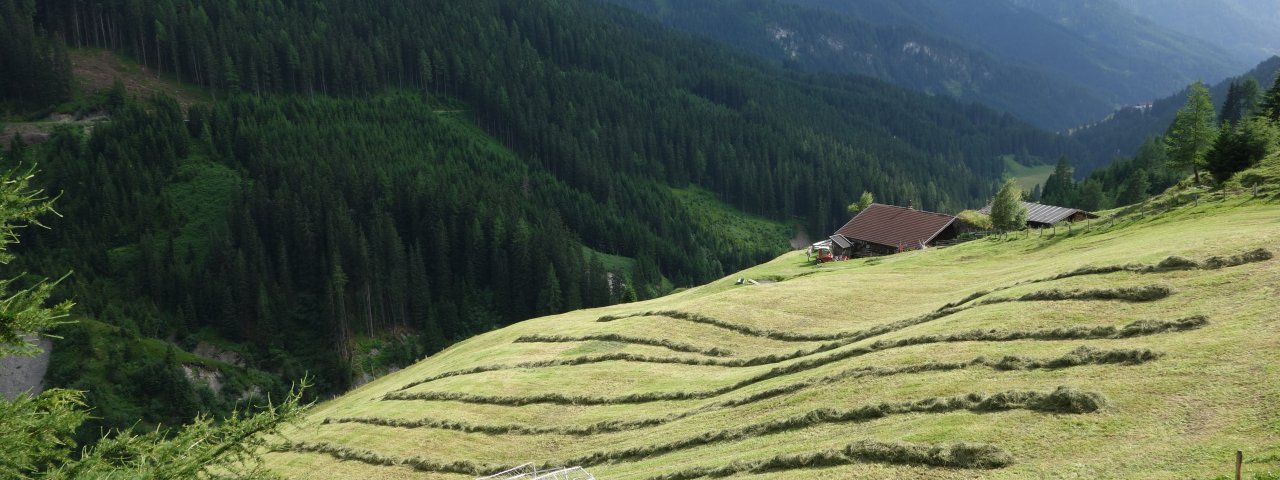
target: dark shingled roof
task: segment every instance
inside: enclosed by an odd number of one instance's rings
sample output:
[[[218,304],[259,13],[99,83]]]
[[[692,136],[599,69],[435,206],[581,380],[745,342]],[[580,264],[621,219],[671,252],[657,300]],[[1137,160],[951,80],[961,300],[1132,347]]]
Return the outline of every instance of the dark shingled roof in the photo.
[[[872,204],[865,209],[838,230],[836,234],[847,238],[894,248],[901,246],[912,248],[918,247],[920,243],[929,243],[945,229],[958,219],[954,216],[880,204]]]
[[[1090,218],[1097,218],[1097,215],[1078,209],[1054,206],[1028,202],[1021,202],[1022,206],[1026,208],[1028,213],[1027,222],[1047,224],[1052,225],[1070,217],[1077,213],[1083,213]],[[979,212],[989,215],[992,207],[988,205]]]

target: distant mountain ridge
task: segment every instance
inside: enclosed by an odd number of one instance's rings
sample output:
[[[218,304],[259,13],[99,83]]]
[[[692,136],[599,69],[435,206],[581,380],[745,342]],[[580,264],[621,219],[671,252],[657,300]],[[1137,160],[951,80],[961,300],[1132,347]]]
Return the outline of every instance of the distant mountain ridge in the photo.
[[[874,24],[865,20],[789,3],[785,0],[707,0],[672,3],[655,0],[609,0],[655,18],[674,28],[698,34],[789,66],[812,72],[866,75],[930,94],[948,96],[964,101],[972,101],[1012,114],[1043,128],[1059,130],[1094,121],[1112,111],[1115,105],[1076,82],[1047,75],[1032,67],[999,60],[984,52],[910,26]]]
[[[1116,105],[1125,105],[1162,97],[1198,79],[1214,81],[1248,67],[1250,62],[1214,45],[1177,32],[1139,16],[1112,0],[1097,0],[1084,3],[1043,0],[988,0],[957,2],[939,0],[787,0],[795,4],[818,8],[862,19],[875,24],[909,26],[984,50],[996,58],[1031,66],[1047,74],[1080,83]]]
[[[1272,0],[1116,0],[1136,13],[1187,35],[1218,44],[1236,55],[1253,60],[1280,54],[1280,4]]]

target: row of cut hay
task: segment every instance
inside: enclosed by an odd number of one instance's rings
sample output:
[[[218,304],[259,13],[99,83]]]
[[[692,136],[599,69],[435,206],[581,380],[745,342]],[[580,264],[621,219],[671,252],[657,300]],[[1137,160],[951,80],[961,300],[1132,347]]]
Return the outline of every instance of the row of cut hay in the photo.
[[[700,324],[708,325],[744,335],[788,342],[806,342],[840,340],[858,334],[859,332],[813,333],[799,333],[751,326],[724,320],[697,313],[678,310],[658,310],[620,315],[606,315],[598,318],[597,322],[606,323],[625,319],[643,317],[665,317]]]
[[[779,456],[751,462],[735,462],[722,467],[698,467],[655,477],[651,480],[672,480],[730,476],[751,473],[842,465],[854,463],[878,463],[933,466],[951,468],[990,469],[1001,468],[1014,462],[1012,456],[1002,448],[989,444],[959,443],[948,445],[926,445],[901,442],[882,442],[862,439],[839,450],[826,450],[812,453]],[[321,442],[296,442],[274,446],[275,451],[322,454],[344,461],[354,461],[376,466],[405,467],[421,472],[478,475],[506,469],[502,466],[463,461],[441,461],[417,457],[400,458],[381,454],[373,451]]]
[[[606,463],[634,461],[713,444],[738,441],[826,424],[864,422],[895,415],[918,413],[943,413],[959,411],[990,412],[1021,410],[1061,414],[1078,414],[1091,413],[1101,410],[1107,402],[1100,393],[1076,390],[1069,387],[1059,387],[1051,392],[1027,391],[1016,390],[987,395],[974,393],[949,397],[936,397],[904,402],[888,402],[851,409],[822,408],[784,418],[732,428],[708,432],[665,443],[597,452],[566,460],[563,464],[588,466]]]
[[[889,341],[878,341],[867,347],[873,351],[923,344],[977,341],[1000,342],[1022,340],[1064,340],[1117,339],[1175,331],[1182,331],[1200,328],[1209,323],[1206,316],[1193,316],[1173,321],[1149,320],[1139,320],[1119,328],[1112,326],[1084,326],[1064,327],[1026,331],[992,329],[986,330],[974,330],[956,333],[926,335]]]
[[[734,355],[731,351],[715,347],[703,347],[677,342],[667,339],[660,339],[631,336],[610,333],[608,334],[593,334],[577,336],[555,335],[524,335],[515,339],[514,343],[571,343],[593,341],[601,341],[651,346],[663,348],[677,352],[699,354],[712,357],[726,357]]]
[[[1103,350],[1087,346],[1081,346],[1062,356],[1051,358],[1038,358],[1019,356],[1005,356],[995,359],[980,357],[964,362],[932,362],[888,368],[884,367],[861,367],[845,370],[834,374],[787,384],[742,397],[712,403],[670,415],[640,419],[603,421],[584,426],[545,426],[521,424],[486,425],[427,418],[417,419],[394,419],[378,417],[332,417],[324,419],[323,424],[355,423],[398,428],[427,428],[493,435],[535,435],[548,434],[585,436],[655,427],[702,413],[741,406],[778,396],[791,394],[805,389],[858,378],[885,377],[903,374],[949,371],[979,366],[984,366],[999,371],[1049,369],[1059,369],[1085,365],[1118,364],[1141,364],[1157,359],[1162,354],[1146,349]],[[716,389],[699,393],[708,396],[725,393]]]
[[[936,320],[976,307],[993,304],[1024,301],[1061,301],[1065,300],[1146,302],[1165,298],[1173,293],[1172,289],[1163,285],[1104,289],[1064,290],[1055,289],[1032,292],[1018,297],[992,298],[969,306],[955,307],[858,331],[835,334],[845,337],[838,341],[824,343],[814,347],[786,353],[734,359],[713,358],[662,357],[622,352],[582,356],[565,359],[554,359],[508,364],[485,365],[445,372],[410,382],[401,387],[401,391],[445,378],[506,370],[582,365],[614,361],[740,368],[780,363],[834,350],[860,341]],[[696,314],[681,312],[664,312],[661,316],[669,316],[679,313],[683,315],[710,318]]]
[[[945,334],[934,334],[889,341],[879,341],[867,346],[858,347],[777,367],[770,370],[727,386],[707,391],[644,392],[612,397],[593,396],[576,394],[548,393],[523,396],[504,395],[500,396],[481,395],[456,392],[418,392],[394,391],[383,396],[383,400],[408,400],[453,401],[469,403],[516,406],[535,404],[592,405],[646,403],[650,402],[707,398],[773,378],[788,375],[875,352],[891,349],[924,344],[981,341],[1000,342],[1022,340],[1057,341],[1062,340],[1117,339],[1202,328],[1209,320],[1203,316],[1194,316],[1174,321],[1140,320],[1119,328],[1111,326],[1087,327],[1083,326],[1023,331],[991,329]]]
[[[717,478],[749,474],[828,467],[861,463],[880,463],[906,465],[920,465],[945,468],[990,469],[1002,468],[1013,463],[1013,457],[1004,449],[995,445],[975,443],[959,443],[948,445],[925,445],[900,442],[882,442],[870,440],[862,440],[838,450],[832,449],[808,453],[776,456],[767,459],[751,461],[737,461],[721,467],[697,467],[648,478],[651,480],[687,480],[705,477]]]
[[[462,460],[454,461],[445,461],[416,457],[401,458],[382,454],[377,452],[324,442],[285,442],[272,447],[273,451],[326,454],[338,460],[355,461],[375,466],[406,467],[422,472],[463,474],[476,476],[491,472],[504,470],[504,466]]]
[[[1066,272],[1042,278],[1018,283],[990,290],[978,291],[957,302],[949,303],[938,309],[939,311],[960,306],[990,294],[1023,285],[1053,281],[1080,276],[1099,275],[1121,272],[1127,272],[1143,274],[1191,270],[1213,270],[1238,266],[1270,260],[1274,255],[1268,250],[1259,248],[1246,252],[1229,256],[1215,256],[1199,261],[1179,256],[1170,256],[1155,264],[1139,264],[1135,263],[1100,266],[1085,266]]]

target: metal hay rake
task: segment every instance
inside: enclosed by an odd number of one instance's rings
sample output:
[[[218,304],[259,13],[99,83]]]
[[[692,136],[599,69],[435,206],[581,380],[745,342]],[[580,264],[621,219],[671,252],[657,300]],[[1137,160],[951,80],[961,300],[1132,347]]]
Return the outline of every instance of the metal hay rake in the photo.
[[[581,467],[573,467],[539,471],[533,463],[526,463],[492,475],[477,478],[476,480],[595,480],[594,476]]]

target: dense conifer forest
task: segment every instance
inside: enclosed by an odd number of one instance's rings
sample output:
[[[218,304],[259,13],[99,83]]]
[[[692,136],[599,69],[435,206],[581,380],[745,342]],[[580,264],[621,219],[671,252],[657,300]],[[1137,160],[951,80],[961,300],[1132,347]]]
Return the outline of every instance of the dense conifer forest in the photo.
[[[588,1],[532,2],[506,0],[390,2],[61,1],[5,2],[3,23],[24,26],[1,40],[21,53],[3,58],[26,78],[53,78],[3,92],[14,112],[52,110],[73,94],[65,61],[27,62],[32,55],[60,59],[66,50],[109,49],[166,78],[202,87],[213,100],[185,108],[169,98],[131,98],[118,88],[78,107],[111,115],[91,129],[64,126],[37,148],[15,143],[4,162],[40,165],[36,183],[60,196],[50,230],[30,229],[10,270],[51,277],[72,271],[55,296],[77,301],[76,314],[106,324],[123,343],[155,338],[187,349],[212,338],[241,352],[250,375],[266,374],[277,380],[261,382],[268,393],[310,370],[320,395],[341,392],[353,382],[355,345],[368,338],[388,339],[380,351],[388,365],[402,365],[465,337],[535,316],[659,295],[673,286],[695,285],[773,257],[786,248],[786,237],[722,241],[721,225],[703,223],[674,190],[697,187],[745,213],[822,233],[845,220],[845,204],[869,190],[881,201],[955,212],[987,201],[1003,171],[1005,154],[1048,159],[1082,152],[1079,144],[985,108],[922,95],[869,78],[794,73],[678,33],[618,7]],[[190,397],[179,410],[145,401],[170,387],[126,389],[111,386],[126,378],[181,379],[176,356],[125,347],[103,350],[80,332],[55,357],[53,383],[95,391],[120,405],[134,403],[145,422],[165,422],[254,391]],[[104,363],[112,365],[101,379],[84,378]],[[127,427],[125,414],[96,426]],[[617,268],[618,256],[630,259],[634,268]]]

